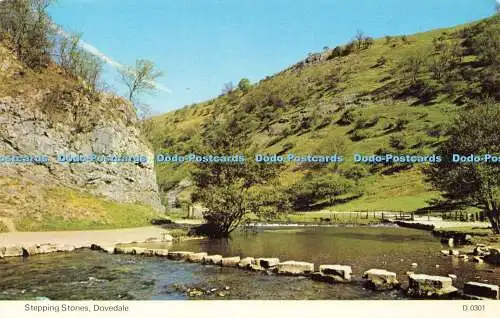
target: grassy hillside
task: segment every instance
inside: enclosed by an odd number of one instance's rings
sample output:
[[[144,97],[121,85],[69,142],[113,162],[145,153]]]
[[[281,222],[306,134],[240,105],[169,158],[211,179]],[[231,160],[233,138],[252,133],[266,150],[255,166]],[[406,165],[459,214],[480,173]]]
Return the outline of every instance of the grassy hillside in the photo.
[[[207,124],[222,116],[243,112],[247,124],[252,127],[251,140],[260,152],[272,154],[326,154],[342,153],[347,162],[327,165],[294,164],[281,174],[281,183],[286,187],[303,182],[305,177],[312,178],[328,173],[338,174],[355,183],[356,187],[338,198],[333,205],[319,198],[307,208],[327,208],[338,211],[384,210],[411,211],[427,207],[432,200],[440,196],[425,183],[421,170],[423,165],[363,165],[351,163],[354,153],[375,154],[393,153],[430,155],[443,139],[447,124],[457,112],[485,99],[499,99],[498,58],[498,38],[500,22],[498,16],[466,25],[406,36],[397,36],[374,39],[362,36],[343,46],[310,55],[304,60],[273,76],[267,78],[247,89],[236,89],[204,103],[189,106],[151,119],[149,138],[158,153],[185,154],[198,151]],[[191,166],[187,164],[158,164],[156,168],[160,187],[164,193],[175,186],[182,178],[189,178]]]

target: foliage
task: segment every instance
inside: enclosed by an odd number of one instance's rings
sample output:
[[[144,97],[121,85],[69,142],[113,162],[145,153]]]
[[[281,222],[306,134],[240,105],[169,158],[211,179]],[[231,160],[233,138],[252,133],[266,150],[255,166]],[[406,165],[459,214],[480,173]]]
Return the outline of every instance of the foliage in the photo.
[[[155,82],[159,77],[164,76],[162,72],[157,70],[155,64],[151,61],[143,59],[137,59],[135,65],[136,66],[127,66],[119,70],[121,78],[123,82],[126,86],[128,90],[127,96],[130,101],[135,102],[136,95],[148,92],[154,91],[156,88]]]
[[[93,91],[97,90],[100,76],[102,72],[103,63],[100,58],[80,47],[80,42],[81,34],[62,34],[56,42],[55,51],[56,49],[56,57],[59,65],[69,74],[84,81]]]
[[[338,174],[329,173],[327,174],[322,174],[318,175],[314,174],[308,174],[298,183],[292,186],[288,191],[292,200],[293,207],[296,209],[309,209],[317,200],[325,200],[332,205],[337,197],[350,191],[354,188],[354,183]]]
[[[421,53],[415,53],[405,58],[401,65],[401,69],[408,79],[409,78],[412,84],[416,83],[419,75],[424,68],[425,64],[425,55]]]
[[[390,136],[390,146],[396,149],[401,150],[405,149],[407,146],[406,138],[405,137],[403,134],[397,134]]]
[[[213,123],[205,134],[201,154],[226,155],[247,154],[247,160],[243,163],[199,163],[192,175],[199,190],[193,195],[193,201],[200,201],[207,210],[203,213],[205,220],[216,230],[210,235],[226,237],[241,224],[249,213],[261,216],[281,212],[280,207],[284,209],[286,205],[276,201],[283,201],[275,196],[276,187],[267,187],[277,176],[281,167],[275,164],[261,164],[250,159],[253,154],[249,149],[248,123],[243,114],[236,114],[231,118]],[[273,210],[272,205],[278,207]]]
[[[13,45],[15,55],[30,68],[36,68],[48,65],[50,58],[50,53],[52,46],[52,38],[54,31],[51,20],[47,13],[47,9],[53,0],[7,0],[0,2],[0,33],[0,37],[5,36]]]
[[[244,93],[246,93],[250,90],[251,86],[249,79],[245,78],[244,78],[240,80],[238,84],[238,88]]]
[[[463,202],[484,209],[495,233],[500,233],[500,167],[493,163],[452,163],[451,159],[453,154],[460,154],[466,156],[472,155],[499,154],[500,150],[500,105],[490,102],[475,106],[471,109],[460,114],[448,131],[449,139],[441,144],[437,152],[446,160],[443,164],[432,166],[426,170],[429,181],[438,189],[445,192],[445,197],[452,201]]]

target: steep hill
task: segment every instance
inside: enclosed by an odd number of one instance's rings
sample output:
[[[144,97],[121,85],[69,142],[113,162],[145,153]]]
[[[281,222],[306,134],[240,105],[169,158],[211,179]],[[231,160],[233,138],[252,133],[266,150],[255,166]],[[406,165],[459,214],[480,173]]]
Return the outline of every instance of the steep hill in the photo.
[[[437,145],[444,140],[447,125],[457,112],[485,99],[499,99],[499,66],[500,20],[499,15],[471,24],[406,36],[389,36],[375,40],[360,34],[351,43],[315,54],[279,73],[263,80],[248,88],[235,89],[207,102],[190,106],[150,119],[149,138],[157,152],[173,154],[186,154],[199,151],[202,138],[208,124],[221,117],[240,114],[251,128],[251,140],[260,152],[272,154],[344,154],[345,163],[325,165],[295,164],[281,174],[281,182],[286,188],[328,173],[334,173],[354,182],[356,187],[338,198],[335,202],[328,202],[323,198],[315,198],[313,202],[297,209],[311,209],[330,206],[333,211],[381,210],[412,211],[429,206],[430,202],[441,197],[425,183],[422,173],[422,164],[364,165],[352,163],[354,153],[371,154],[395,153],[424,155],[432,154]],[[158,181],[163,197],[182,180],[190,176],[190,164],[157,164]],[[189,201],[190,189],[184,191],[179,199]]]
[[[79,164],[57,163],[57,154],[140,155],[152,157],[152,151],[136,127],[137,119],[132,106],[121,98],[103,93],[91,92],[83,83],[68,76],[55,64],[36,70],[27,67],[17,59],[8,46],[0,43],[0,155],[2,159],[0,163],[0,230],[7,231],[7,225],[20,231],[35,230],[59,230],[128,227],[146,225],[164,210],[160,202],[153,163],[103,163],[91,162]],[[5,162],[14,156],[39,156],[48,155],[48,162]]]

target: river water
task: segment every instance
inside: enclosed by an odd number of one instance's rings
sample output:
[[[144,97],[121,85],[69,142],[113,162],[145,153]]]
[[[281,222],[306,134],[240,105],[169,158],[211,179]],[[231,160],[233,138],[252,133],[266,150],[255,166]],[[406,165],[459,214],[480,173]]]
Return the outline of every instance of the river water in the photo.
[[[230,256],[278,257],[282,260],[308,261],[317,264],[341,264],[353,266],[353,283],[331,285],[300,277],[286,277],[228,268],[172,261],[162,258],[127,255],[112,255],[96,251],[80,250],[75,252],[33,256],[26,258],[9,258],[0,260],[0,299],[32,299],[43,297],[55,300],[111,300],[128,299],[151,300],[187,299],[404,299],[405,295],[401,291],[375,292],[363,288],[361,276],[364,271],[373,268],[381,268],[396,272],[403,286],[407,283],[405,273],[409,271],[439,275],[456,274],[458,278],[454,285],[461,288],[464,282],[470,280],[500,285],[500,270],[489,265],[466,262],[453,257],[440,256],[439,250],[444,248],[429,232],[411,229],[378,227],[332,228],[261,229],[255,233],[234,233],[231,239],[185,241],[173,244],[170,249],[185,250]],[[188,287],[214,291],[208,295],[189,297],[186,293]],[[419,264],[415,269],[412,263]]]

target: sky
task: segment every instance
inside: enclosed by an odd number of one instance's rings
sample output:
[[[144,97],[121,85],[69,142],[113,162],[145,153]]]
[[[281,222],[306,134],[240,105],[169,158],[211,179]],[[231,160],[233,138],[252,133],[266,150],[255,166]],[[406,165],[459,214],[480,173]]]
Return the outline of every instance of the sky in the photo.
[[[359,30],[373,37],[388,35],[410,34],[465,23],[493,15],[496,0],[287,0],[59,0],[49,10],[53,20],[65,30],[82,33],[83,47],[101,57],[106,63],[103,78],[113,90],[124,95],[125,90],[115,69],[121,65],[132,65],[140,58],[152,60],[164,74],[157,82],[157,93],[141,97],[142,102],[149,104],[155,113],[162,113],[216,97],[227,82],[237,83],[241,78],[247,78],[254,83],[287,67],[306,57],[308,53],[320,51],[326,46],[331,47],[349,42]]]

